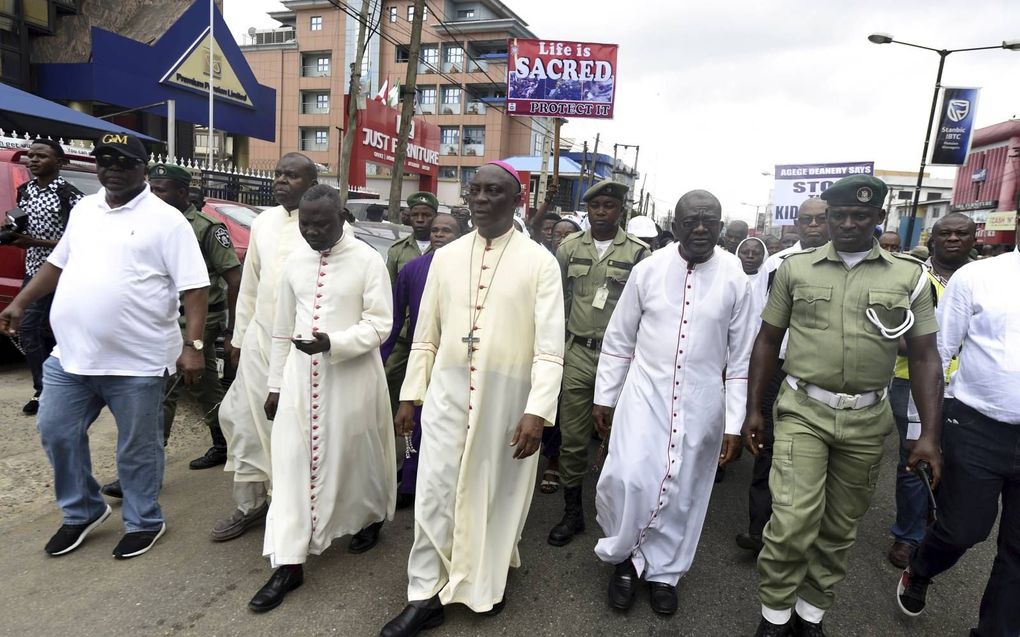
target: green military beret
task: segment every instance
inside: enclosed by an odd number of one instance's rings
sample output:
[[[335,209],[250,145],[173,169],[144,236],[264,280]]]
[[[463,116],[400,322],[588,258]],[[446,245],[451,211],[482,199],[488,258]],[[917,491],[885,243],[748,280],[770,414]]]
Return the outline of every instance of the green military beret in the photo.
[[[192,178],[192,174],[187,170],[179,166],[171,164],[157,163],[149,169],[148,175],[149,179],[164,179],[176,181],[186,185],[190,185]]]
[[[408,197],[407,202],[408,207],[412,208],[419,205],[424,205],[429,207],[434,211],[438,211],[439,203],[437,197],[433,194],[429,192],[416,192]]]
[[[820,198],[826,201],[831,206],[867,206],[882,209],[888,192],[888,187],[881,179],[868,175],[854,175],[839,180],[822,193]]]
[[[623,202],[629,189],[627,185],[617,182],[609,180],[604,180],[593,185],[583,194],[582,201],[587,202],[596,196],[602,195],[611,197]]]

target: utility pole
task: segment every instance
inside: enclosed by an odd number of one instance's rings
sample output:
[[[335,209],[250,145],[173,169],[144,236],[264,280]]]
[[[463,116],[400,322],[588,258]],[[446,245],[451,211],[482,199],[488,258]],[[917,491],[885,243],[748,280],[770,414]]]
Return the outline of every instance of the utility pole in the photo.
[[[579,187],[573,200],[573,208],[575,211],[579,207],[580,199],[583,194],[586,190],[586,185],[588,182],[587,173],[588,159],[589,155],[588,150],[588,143],[586,139],[583,143],[583,159],[581,163],[581,171],[579,181]]]
[[[403,171],[414,113],[413,108],[424,11],[425,0],[415,0],[407,70],[405,82],[401,92],[402,106],[398,140],[392,172],[388,209],[389,221],[396,223],[400,221],[400,205],[402,197]]]
[[[346,206],[349,185],[350,171],[350,162],[353,149],[354,138],[356,135],[358,102],[360,90],[360,80],[365,48],[369,10],[369,0],[362,0],[359,18],[358,40],[355,61],[351,66],[351,73],[346,130],[343,140],[342,151],[342,158],[339,176],[339,191],[342,208]]]
[[[550,141],[547,133],[543,138],[541,156],[541,168],[536,196],[536,209],[545,199],[548,180],[548,174],[547,165],[550,148]],[[530,201],[526,203],[530,208]]]

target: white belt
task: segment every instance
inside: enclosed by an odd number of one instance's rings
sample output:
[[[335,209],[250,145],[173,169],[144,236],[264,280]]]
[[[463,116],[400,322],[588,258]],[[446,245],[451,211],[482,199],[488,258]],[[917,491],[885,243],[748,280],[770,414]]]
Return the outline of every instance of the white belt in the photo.
[[[887,393],[886,387],[879,391],[872,391],[859,394],[835,393],[815,385],[804,383],[801,387],[801,380],[788,374],[785,381],[795,390],[802,389],[811,398],[838,410],[856,410],[872,406],[885,398]]]

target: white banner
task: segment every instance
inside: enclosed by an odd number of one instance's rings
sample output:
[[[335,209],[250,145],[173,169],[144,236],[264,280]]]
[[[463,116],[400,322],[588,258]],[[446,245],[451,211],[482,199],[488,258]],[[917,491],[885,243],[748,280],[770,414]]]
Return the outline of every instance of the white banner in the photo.
[[[795,225],[800,205],[807,199],[817,197],[839,179],[853,175],[874,175],[874,162],[844,162],[838,163],[786,165],[775,165],[774,205],[773,226]]]

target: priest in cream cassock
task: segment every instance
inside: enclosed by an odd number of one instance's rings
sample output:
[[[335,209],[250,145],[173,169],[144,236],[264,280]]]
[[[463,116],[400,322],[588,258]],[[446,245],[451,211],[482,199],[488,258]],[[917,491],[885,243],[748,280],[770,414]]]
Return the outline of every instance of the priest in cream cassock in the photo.
[[[277,290],[285,261],[295,247],[304,245],[297,227],[297,210],[302,195],[317,182],[317,167],[308,157],[299,153],[288,153],[277,162],[272,192],[280,205],[263,211],[252,223],[250,241],[243,268],[242,279],[233,322],[232,344],[236,347],[230,356],[238,371],[220,406],[219,417],[227,443],[228,458],[224,470],[234,472],[233,495],[236,507],[231,514],[214,525],[211,536],[214,541],[227,541],[242,535],[246,530],[261,523],[267,512],[271,476],[270,453],[271,424],[264,412],[272,328],[275,315]]]
[[[267,517],[263,551],[276,571],[248,605],[255,613],[278,607],[286,593],[303,584],[303,564],[309,554],[321,554],[337,537],[355,534],[350,550],[361,553],[375,544],[382,521],[392,518],[395,502],[395,450],[389,399],[379,349],[392,328],[392,293],[384,260],[371,246],[355,237],[352,226],[344,225],[339,193],[329,185],[315,185],[302,196],[299,211],[299,228],[306,245],[297,247],[285,263],[278,292],[265,409],[268,418],[275,419],[272,434],[273,497]]]
[[[381,630],[384,637],[410,636],[444,622],[443,605],[460,602],[479,614],[495,615],[502,609],[509,568],[521,565],[518,544],[532,497],[543,428],[554,423],[562,373],[564,310],[561,278],[557,261],[547,250],[513,228],[514,208],[521,204],[522,186],[516,171],[506,162],[491,162],[481,167],[470,182],[468,200],[476,230],[436,252],[426,283],[395,423],[401,434],[411,433],[415,403],[422,403],[421,422],[422,432],[415,505],[415,532],[408,565],[408,606]]]
[[[596,488],[597,519],[606,536],[597,543],[595,553],[605,562],[617,565],[609,587],[609,604],[622,611],[631,606],[639,578],[649,583],[651,608],[657,613],[670,616],[677,611],[676,585],[692,564],[709,502],[717,466],[725,466],[739,452],[739,434],[744,416],[749,358],[758,322],[749,293],[749,283],[738,258],[715,246],[721,229],[721,206],[711,193],[696,190],[683,195],[676,206],[674,228],[677,243],[660,249],[634,267],[606,331],[597,370],[593,419],[603,437],[609,435],[609,452]]]

